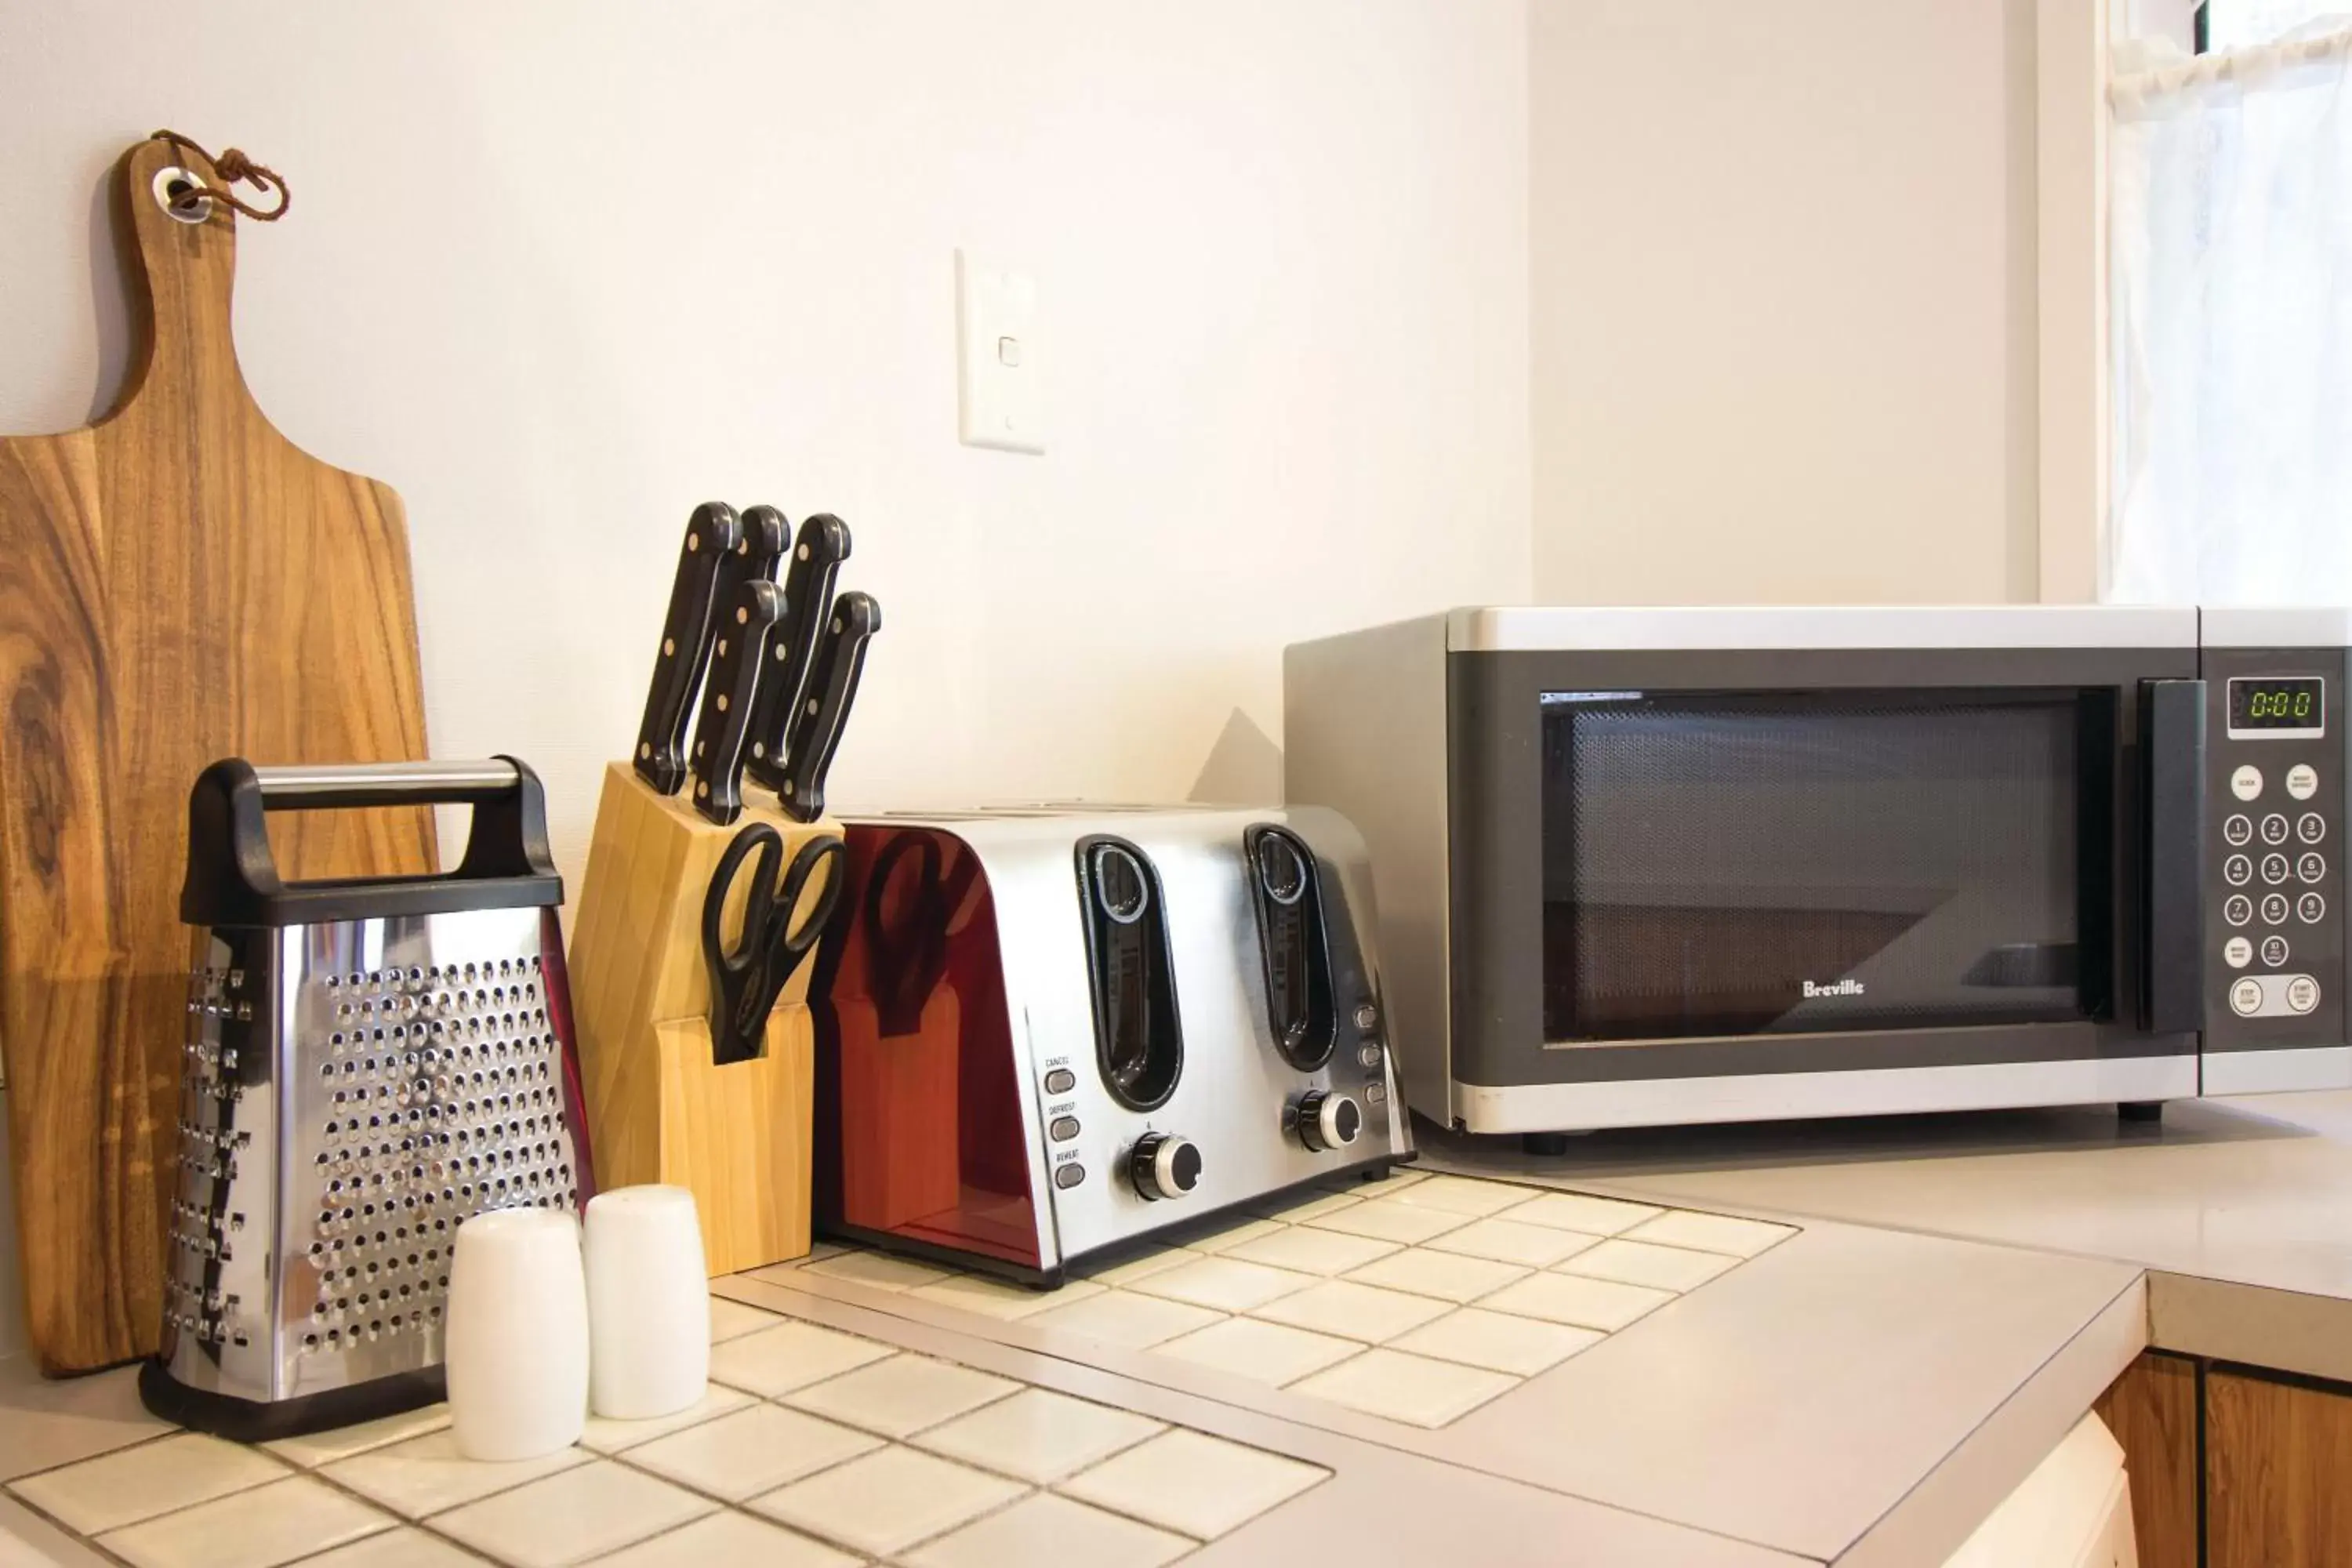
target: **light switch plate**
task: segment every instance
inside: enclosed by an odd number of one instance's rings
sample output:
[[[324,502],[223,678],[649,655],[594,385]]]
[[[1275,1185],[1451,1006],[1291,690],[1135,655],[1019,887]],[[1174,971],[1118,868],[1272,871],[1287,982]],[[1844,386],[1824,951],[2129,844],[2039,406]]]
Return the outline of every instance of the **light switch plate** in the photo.
[[[960,249],[957,254],[961,438],[965,445],[1034,454],[1045,452],[1036,320],[1037,289],[1033,276],[992,264]]]

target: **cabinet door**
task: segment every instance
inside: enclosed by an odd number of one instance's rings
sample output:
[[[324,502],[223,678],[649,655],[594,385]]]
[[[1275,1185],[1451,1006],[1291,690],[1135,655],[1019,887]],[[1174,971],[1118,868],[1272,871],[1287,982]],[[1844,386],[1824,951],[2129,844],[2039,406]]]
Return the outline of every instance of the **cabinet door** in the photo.
[[[2216,1369],[2206,1377],[2207,1563],[2210,1568],[2342,1568],[2352,1560],[2352,1396]]]

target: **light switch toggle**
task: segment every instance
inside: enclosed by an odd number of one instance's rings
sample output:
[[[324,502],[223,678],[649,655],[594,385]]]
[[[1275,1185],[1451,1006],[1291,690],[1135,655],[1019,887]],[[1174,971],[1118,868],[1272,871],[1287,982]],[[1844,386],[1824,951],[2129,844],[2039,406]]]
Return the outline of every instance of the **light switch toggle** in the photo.
[[[1019,368],[1022,363],[1022,346],[1018,339],[1008,336],[1000,336],[997,341],[997,355],[1000,364],[1009,368]]]

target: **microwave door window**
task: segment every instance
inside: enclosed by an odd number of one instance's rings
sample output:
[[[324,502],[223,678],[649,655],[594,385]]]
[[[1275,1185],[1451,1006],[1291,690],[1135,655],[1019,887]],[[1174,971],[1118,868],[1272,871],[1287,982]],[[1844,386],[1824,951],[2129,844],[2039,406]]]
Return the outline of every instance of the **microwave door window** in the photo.
[[[2098,986],[2084,971],[2084,836],[2103,833],[2105,762],[2112,701],[2103,694],[2070,690],[1986,693],[1605,694],[1547,696],[1543,711],[1545,1026],[1548,1041],[1566,1043],[2053,1021],[2084,1017]]]

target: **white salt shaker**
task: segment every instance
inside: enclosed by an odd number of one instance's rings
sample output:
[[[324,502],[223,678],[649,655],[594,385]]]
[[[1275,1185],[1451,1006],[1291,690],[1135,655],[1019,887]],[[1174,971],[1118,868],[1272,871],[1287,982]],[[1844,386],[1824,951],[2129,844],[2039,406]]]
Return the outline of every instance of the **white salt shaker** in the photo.
[[[709,1321],[707,1272],[697,1207],[691,1191],[676,1185],[644,1184],[606,1191],[593,1198],[585,1209],[584,1247],[591,1339],[591,1403],[599,1416],[632,1420],[658,1418],[685,1409],[705,1395],[709,1363]]]
[[[583,1433],[588,1402],[590,1333],[579,1225],[567,1210],[513,1208],[485,1212],[466,1219],[457,1232],[447,1303],[446,1372],[454,1441],[462,1455],[477,1460],[509,1461],[542,1457],[573,1445]]]

